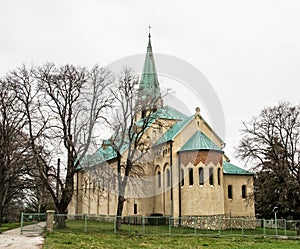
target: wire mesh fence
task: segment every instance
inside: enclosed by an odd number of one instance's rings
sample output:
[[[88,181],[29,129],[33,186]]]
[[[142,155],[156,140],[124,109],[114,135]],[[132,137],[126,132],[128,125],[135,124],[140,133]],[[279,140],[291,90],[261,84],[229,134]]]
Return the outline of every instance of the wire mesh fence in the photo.
[[[65,232],[102,233],[133,235],[166,236],[252,236],[279,237],[277,236],[300,237],[298,233],[298,228],[300,224],[300,220],[292,220],[278,219],[276,220],[260,219],[228,218],[212,217],[182,217],[178,218],[167,216],[129,216],[119,217],[121,221],[120,229],[117,229],[117,221],[118,217],[114,216],[96,215],[67,215],[55,214],[54,225],[54,232],[59,228],[59,220],[63,219],[66,225]],[[27,220],[34,220],[37,224],[41,221],[45,221],[45,214],[22,214],[23,219],[21,223]],[[23,231],[26,229],[23,225]]]
[[[46,224],[46,214],[44,213],[22,213],[21,216],[20,232],[21,234],[26,233],[39,233],[43,231],[44,231]]]

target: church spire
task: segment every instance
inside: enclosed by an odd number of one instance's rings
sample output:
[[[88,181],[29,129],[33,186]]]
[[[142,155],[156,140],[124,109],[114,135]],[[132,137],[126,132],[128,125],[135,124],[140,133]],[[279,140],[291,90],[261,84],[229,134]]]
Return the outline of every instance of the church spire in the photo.
[[[151,41],[151,35],[150,31],[151,27],[149,24],[149,28],[148,43],[146,56],[145,58],[143,70],[140,83],[139,90],[139,97],[140,101],[145,101],[149,103],[149,99],[152,103],[154,101],[157,103],[153,103],[153,108],[157,109],[157,108],[161,106],[162,103],[159,83],[153,55]]]

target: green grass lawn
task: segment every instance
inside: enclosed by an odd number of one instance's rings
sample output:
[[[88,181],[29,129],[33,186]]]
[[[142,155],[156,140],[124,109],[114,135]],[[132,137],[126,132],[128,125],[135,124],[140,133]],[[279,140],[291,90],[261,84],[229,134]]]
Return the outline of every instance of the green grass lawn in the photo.
[[[232,230],[220,231],[225,236],[217,237],[218,231],[207,231],[207,236],[193,236],[194,229],[188,228],[171,228],[173,236],[167,235],[169,231],[169,226],[145,226],[143,229],[142,226],[122,225],[122,229],[118,234],[114,234],[113,224],[111,223],[88,221],[86,233],[84,233],[84,221],[69,221],[67,229],[57,229],[52,233],[45,233],[45,244],[44,249],[61,249],[76,248],[80,249],[101,248],[211,248],[224,249],[222,248],[239,249],[256,248],[263,249],[267,248],[276,249],[284,248],[285,249],[300,249],[300,240],[282,240],[270,238],[240,237],[231,236],[236,233],[241,234],[241,230]],[[263,233],[263,230],[252,230],[252,234]],[[196,232],[203,234],[203,230]],[[141,236],[142,233],[148,236]]]
[[[162,237],[154,236],[129,236],[109,234],[93,233],[69,233],[59,231],[49,234],[48,232],[45,237],[45,242],[44,249],[61,249],[76,248],[80,249],[101,248],[214,248],[219,249],[226,248],[235,249],[258,248],[263,249],[267,248],[278,249],[282,248],[287,249],[299,249],[300,245],[300,242],[295,240],[283,240],[259,238],[227,237],[213,238],[215,237],[181,236],[160,236]]]
[[[0,228],[0,233],[5,231],[20,227],[20,222],[15,222],[11,223],[2,223],[2,226]],[[25,222],[24,225],[29,225],[33,223],[34,222]]]

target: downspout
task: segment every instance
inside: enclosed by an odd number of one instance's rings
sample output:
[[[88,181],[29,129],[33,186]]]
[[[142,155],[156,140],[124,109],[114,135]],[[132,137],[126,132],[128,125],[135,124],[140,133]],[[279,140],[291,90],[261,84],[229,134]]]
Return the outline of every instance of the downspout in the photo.
[[[170,201],[171,202],[170,205],[171,203],[170,208],[171,210],[170,211],[172,218],[173,216],[173,175],[172,166],[173,160],[172,155],[173,141],[170,141],[170,173],[171,177],[170,178],[171,182],[170,183],[171,186]]]
[[[181,208],[181,186],[182,180],[181,182],[181,177],[185,177],[183,176],[181,176],[181,168],[180,170],[181,163],[180,156],[180,152],[178,152],[178,189],[179,187],[178,191],[179,195],[178,193],[179,201],[179,227],[181,224],[181,214],[182,216],[181,211],[182,213]]]
[[[75,215],[79,214],[78,213],[79,198],[78,196],[79,194],[79,188],[78,190],[79,186],[79,181],[78,183],[79,179],[79,175],[78,177],[79,171],[77,171],[76,176],[77,177],[76,182],[76,202],[75,211]]]

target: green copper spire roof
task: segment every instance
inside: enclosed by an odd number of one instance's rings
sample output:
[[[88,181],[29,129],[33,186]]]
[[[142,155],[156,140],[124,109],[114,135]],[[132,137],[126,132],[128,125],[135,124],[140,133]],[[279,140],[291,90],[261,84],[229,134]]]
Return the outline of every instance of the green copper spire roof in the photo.
[[[155,99],[160,98],[161,94],[160,95],[160,90],[157,73],[154,60],[151,43],[151,37],[150,32],[148,38],[149,36],[147,51],[143,70],[139,89],[140,91],[140,96],[142,99],[146,99],[147,97],[151,97],[151,99]]]
[[[215,143],[210,140],[205,134],[198,130],[199,131],[196,131],[186,143],[181,147],[180,151],[202,150],[209,150],[222,151],[220,148],[215,145]]]

